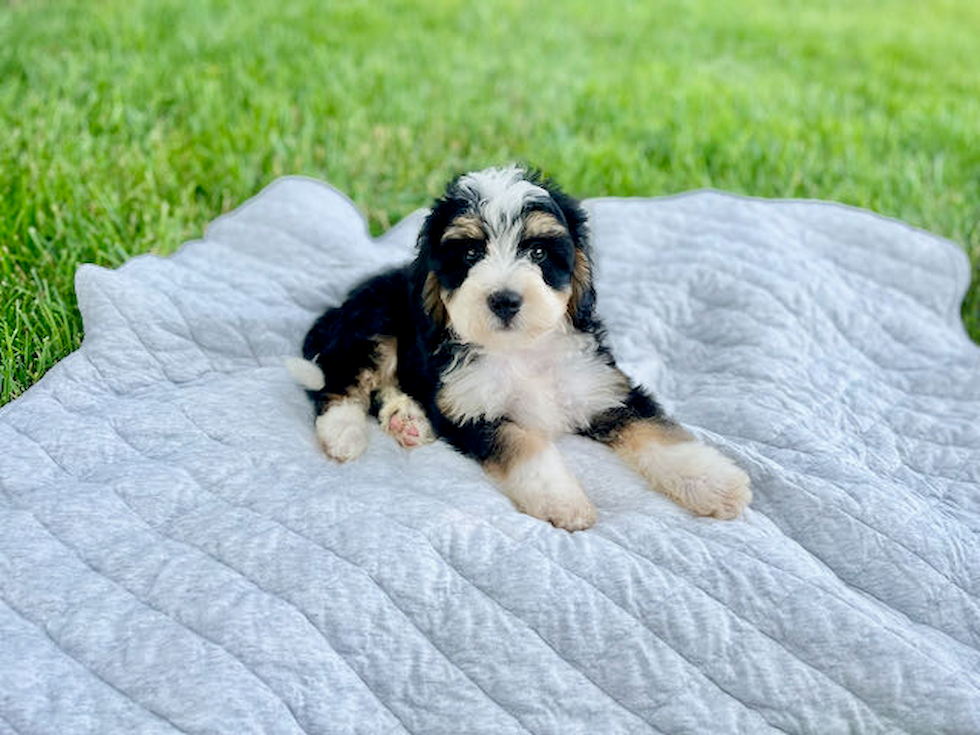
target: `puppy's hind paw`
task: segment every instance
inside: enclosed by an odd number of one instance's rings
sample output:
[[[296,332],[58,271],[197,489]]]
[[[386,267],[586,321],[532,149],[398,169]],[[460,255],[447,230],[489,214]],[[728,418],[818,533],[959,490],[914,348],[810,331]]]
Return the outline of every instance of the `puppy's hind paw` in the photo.
[[[413,448],[430,443],[435,440],[435,436],[421,406],[406,394],[402,393],[384,402],[379,412],[379,421],[383,430],[394,438],[402,447]]]
[[[332,406],[316,419],[316,434],[326,454],[338,462],[345,462],[356,458],[366,449],[369,435],[367,415],[359,405],[348,403],[340,403]]]

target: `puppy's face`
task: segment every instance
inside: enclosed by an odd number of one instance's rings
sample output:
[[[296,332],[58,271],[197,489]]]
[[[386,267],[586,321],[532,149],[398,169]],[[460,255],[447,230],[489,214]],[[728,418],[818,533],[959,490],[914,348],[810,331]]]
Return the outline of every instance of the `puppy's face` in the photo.
[[[590,277],[583,212],[574,201],[518,168],[492,169],[464,175],[452,182],[427,219],[420,242],[429,266],[425,292],[426,307],[437,313],[441,310],[450,327],[462,341],[493,350],[517,349],[530,345],[543,335],[565,327]]]

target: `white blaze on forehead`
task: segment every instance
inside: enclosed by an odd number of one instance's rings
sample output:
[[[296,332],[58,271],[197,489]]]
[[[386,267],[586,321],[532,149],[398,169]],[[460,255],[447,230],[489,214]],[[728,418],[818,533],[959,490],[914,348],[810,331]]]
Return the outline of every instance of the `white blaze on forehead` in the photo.
[[[462,194],[475,202],[477,210],[487,226],[489,238],[504,238],[518,234],[511,231],[520,225],[521,214],[527,203],[538,200],[547,200],[550,196],[545,189],[527,180],[525,171],[515,165],[504,168],[492,168],[463,175],[457,183]]]
[[[453,225],[475,214],[486,237],[486,253],[470,268],[462,284],[451,292],[443,294],[450,322],[462,341],[480,345],[491,350],[511,348],[531,342],[559,327],[566,312],[570,295],[570,289],[553,289],[545,283],[540,268],[518,252],[522,236],[529,221],[539,229],[551,230],[561,223],[552,215],[523,217],[529,203],[551,201],[547,190],[529,181],[526,170],[513,166],[506,168],[493,168],[464,175],[457,182],[451,196],[465,200],[467,212],[453,221]],[[499,290],[512,290],[522,298],[521,308],[507,330],[503,328],[487,303],[488,296]]]

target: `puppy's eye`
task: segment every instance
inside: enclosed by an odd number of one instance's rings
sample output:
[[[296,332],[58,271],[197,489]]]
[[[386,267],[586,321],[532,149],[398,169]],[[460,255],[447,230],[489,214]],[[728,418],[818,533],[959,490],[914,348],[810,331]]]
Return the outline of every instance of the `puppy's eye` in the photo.
[[[468,265],[472,265],[481,259],[483,253],[482,249],[475,246],[469,246],[464,253],[464,260]]]
[[[545,248],[539,245],[536,245],[528,250],[528,256],[531,261],[535,263],[541,263],[546,258],[547,254]]]

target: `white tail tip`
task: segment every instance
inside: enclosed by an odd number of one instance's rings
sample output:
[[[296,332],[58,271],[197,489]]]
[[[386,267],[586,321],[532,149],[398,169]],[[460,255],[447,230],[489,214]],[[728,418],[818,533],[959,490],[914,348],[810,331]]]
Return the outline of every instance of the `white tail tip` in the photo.
[[[325,378],[323,373],[319,366],[311,361],[296,357],[290,357],[285,359],[285,367],[294,380],[308,390],[313,391],[317,391],[322,390],[325,386]]]

